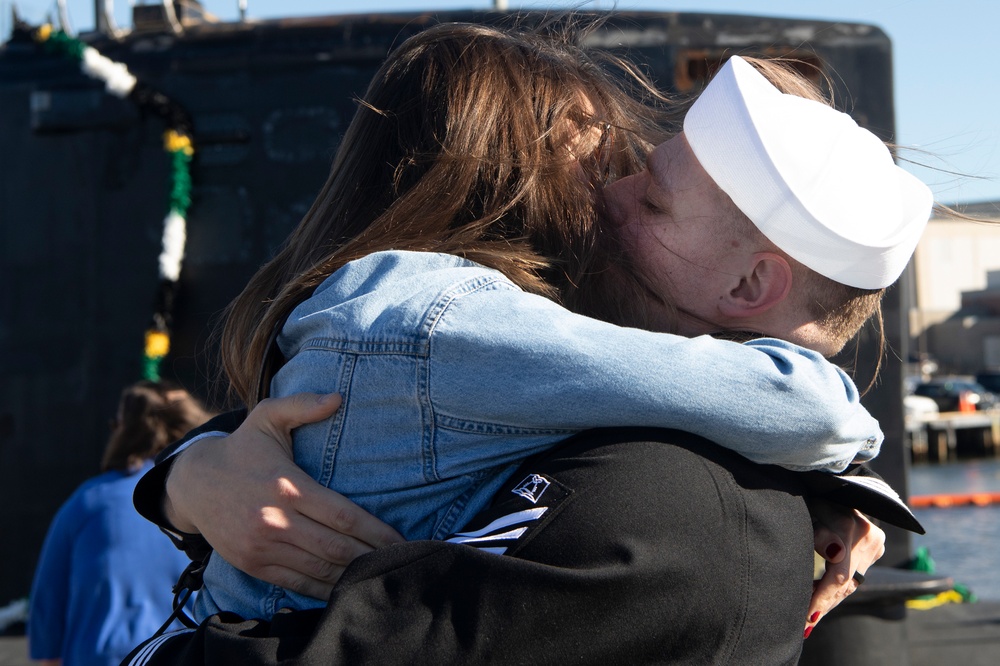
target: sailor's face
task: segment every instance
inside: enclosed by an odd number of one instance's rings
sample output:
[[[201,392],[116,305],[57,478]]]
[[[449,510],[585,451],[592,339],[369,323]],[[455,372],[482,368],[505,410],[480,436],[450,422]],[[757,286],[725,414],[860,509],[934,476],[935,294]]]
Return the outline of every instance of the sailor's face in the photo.
[[[728,283],[726,268],[730,254],[739,249],[739,240],[727,239],[733,215],[741,214],[732,202],[715,184],[698,162],[682,133],[657,147],[648,155],[646,170],[615,182],[605,190],[609,213],[618,226],[640,269],[673,300],[682,314],[681,333],[694,334],[707,330],[715,315],[713,306],[724,283]]]

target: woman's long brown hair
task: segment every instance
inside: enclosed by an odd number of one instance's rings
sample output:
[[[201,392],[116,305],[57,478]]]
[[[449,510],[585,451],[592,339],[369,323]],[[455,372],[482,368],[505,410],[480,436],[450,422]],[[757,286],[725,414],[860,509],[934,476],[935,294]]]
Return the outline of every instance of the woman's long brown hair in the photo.
[[[670,129],[655,105],[636,102],[602,68],[564,38],[465,24],[442,24],[410,38],[391,54],[374,78],[338,150],[328,178],[314,204],[278,254],[256,274],[229,307],[221,341],[223,364],[233,392],[248,407],[256,404],[258,380],[273,335],[291,311],[325,279],[349,261],[383,250],[433,251],[457,255],[501,271],[525,291],[550,298],[578,312],[622,324],[643,325],[642,281],[629,265],[600,213],[600,184],[640,170],[649,144],[659,141]],[[592,127],[600,137],[585,155],[573,155],[571,142]]]

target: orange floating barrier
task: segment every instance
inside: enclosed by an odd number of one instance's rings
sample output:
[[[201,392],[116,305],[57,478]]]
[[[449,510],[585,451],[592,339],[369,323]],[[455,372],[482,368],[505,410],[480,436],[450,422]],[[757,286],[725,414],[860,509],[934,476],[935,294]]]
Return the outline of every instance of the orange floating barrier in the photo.
[[[973,505],[978,506],[988,506],[994,504],[1000,504],[1000,492],[980,492],[978,493],[925,495],[911,496],[908,502],[911,508],[945,508],[955,506]]]

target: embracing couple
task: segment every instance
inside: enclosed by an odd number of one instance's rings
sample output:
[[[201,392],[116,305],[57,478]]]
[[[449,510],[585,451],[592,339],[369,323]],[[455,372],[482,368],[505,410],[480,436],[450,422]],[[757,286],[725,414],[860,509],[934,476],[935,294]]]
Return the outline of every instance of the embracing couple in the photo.
[[[854,590],[883,549],[884,535],[862,513],[917,531],[920,527],[892,491],[855,467],[877,455],[883,436],[848,375],[828,362],[880,308],[883,291],[901,275],[930,215],[928,188],[895,165],[882,141],[830,106],[817,89],[781,62],[732,57],[693,103],[675,103],[647,87],[646,103],[624,94],[618,77],[563,40],[526,32],[452,23],[430,28],[399,45],[377,73],[340,145],[329,178],[302,223],[229,308],[221,347],[232,390],[253,412],[228,416],[170,453],[138,487],[136,505],[199,558],[212,545],[196,605],[198,630],[156,638],[137,648],[127,663],[679,662],[796,663],[802,642],[825,612]],[[814,584],[813,549],[827,559],[826,573]]]

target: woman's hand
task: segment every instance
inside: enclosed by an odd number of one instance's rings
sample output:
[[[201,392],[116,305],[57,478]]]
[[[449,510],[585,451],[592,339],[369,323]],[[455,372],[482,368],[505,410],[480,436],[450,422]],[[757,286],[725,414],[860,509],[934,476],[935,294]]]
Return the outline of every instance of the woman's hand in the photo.
[[[300,394],[261,402],[231,436],[201,440],[178,455],[166,483],[167,498],[164,508],[168,519],[180,532],[201,533],[221,557],[248,574],[317,599],[326,599],[347,565],[355,558],[378,547],[402,541],[397,532],[335,492],[318,484],[292,462],[291,430],[303,424],[322,420],[334,414],[341,404],[339,395]]]
[[[857,589],[859,584],[853,576],[855,572],[865,573],[885,552],[885,533],[857,511],[848,509],[827,502],[817,501],[809,504],[814,521],[814,544],[817,553],[826,560],[825,573],[815,583],[805,630],[806,638],[819,620]]]

